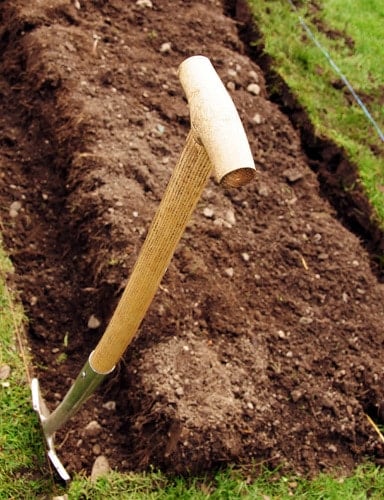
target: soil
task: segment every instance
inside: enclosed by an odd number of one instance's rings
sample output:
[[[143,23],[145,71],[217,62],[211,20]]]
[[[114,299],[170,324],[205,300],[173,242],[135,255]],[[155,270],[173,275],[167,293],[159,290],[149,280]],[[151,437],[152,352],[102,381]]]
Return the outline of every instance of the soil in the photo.
[[[372,222],[366,200],[356,187],[353,203],[337,190],[339,175],[357,175],[342,153],[322,139],[305,141],[311,126],[297,107],[293,114],[288,90],[277,99],[267,91],[272,73],[246,41],[257,35],[243,2],[153,0],[149,2],[126,1],[1,0],[0,134],[0,207],[4,242],[16,269],[11,278],[21,295],[28,318],[28,340],[33,358],[33,368],[51,410],[59,403],[102,334],[122,292],[168,180],[182,150],[189,128],[189,112],[177,75],[178,64],[193,54],[207,55],[231,93],[246,129],[257,166],[256,180],[239,190],[225,190],[210,180],[139,333],[113,374],[56,436],[60,457],[69,472],[89,472],[97,455],[105,454],[111,467],[120,471],[143,470],[153,466],[169,473],[201,473],[229,464],[258,463],[309,476],[338,468],[346,472],[367,458],[383,463],[384,448],[367,415],[379,424],[384,422],[384,308],[384,289],[368,249],[374,239],[375,248],[384,248],[382,234]],[[246,90],[252,82],[260,86],[259,94]]]

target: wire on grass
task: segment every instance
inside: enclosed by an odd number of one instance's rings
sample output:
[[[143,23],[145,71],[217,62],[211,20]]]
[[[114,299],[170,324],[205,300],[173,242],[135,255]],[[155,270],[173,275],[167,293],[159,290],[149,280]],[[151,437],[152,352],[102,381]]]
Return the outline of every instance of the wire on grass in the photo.
[[[291,7],[297,14],[300,23],[307,34],[313,42],[316,45],[326,58],[333,69],[338,75],[344,84],[349,90],[357,103],[361,108],[368,119],[374,127],[380,138],[384,143],[384,134],[380,127],[371,114],[366,106],[356,92],[349,81],[334,61],[326,49],[319,41],[315,36],[312,31],[304,20],[303,17],[298,14],[298,10],[292,0],[287,0]]]

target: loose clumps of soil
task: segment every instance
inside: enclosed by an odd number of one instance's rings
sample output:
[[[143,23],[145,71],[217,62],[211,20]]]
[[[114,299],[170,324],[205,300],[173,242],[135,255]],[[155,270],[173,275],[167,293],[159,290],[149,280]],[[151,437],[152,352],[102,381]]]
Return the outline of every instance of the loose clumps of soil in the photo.
[[[222,190],[213,180],[209,183],[139,333],[112,376],[57,436],[62,460],[69,471],[89,471],[96,456],[105,455],[111,467],[123,471],[145,469],[152,465],[170,473],[197,473],[230,463],[262,462],[267,465],[310,475],[337,467],[348,471],[367,457],[382,462],[384,449],[366,414],[379,423],[384,419],[383,350],[384,293],[370,267],[370,257],[359,239],[340,223],[331,204],[325,198],[290,119],[268,98],[264,75],[238,36],[238,26],[220,2],[176,1],[40,1],[1,1],[0,154],[2,164],[0,184],[2,226],[5,242],[16,268],[14,279],[29,317],[28,332],[37,377],[51,409],[59,403],[104,330],[123,289],[172,170],[180,155],[189,127],[188,110],[177,75],[177,66],[186,58],[199,53],[209,57],[231,93],[246,128],[258,170],[256,180],[240,190]]]

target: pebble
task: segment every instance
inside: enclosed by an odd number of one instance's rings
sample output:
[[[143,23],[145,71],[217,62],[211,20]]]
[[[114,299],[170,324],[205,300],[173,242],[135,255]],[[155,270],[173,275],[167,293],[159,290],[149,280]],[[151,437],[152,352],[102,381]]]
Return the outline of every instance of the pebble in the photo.
[[[302,390],[298,389],[293,389],[290,394],[292,399],[292,401],[296,403],[304,394],[304,392]]]
[[[155,126],[154,133],[159,137],[163,135],[165,131],[165,129],[164,125],[160,124],[158,124]]]
[[[212,208],[206,207],[205,207],[203,211],[203,215],[207,218],[213,218],[214,214],[214,210]]]
[[[84,430],[87,435],[91,437],[95,437],[99,435],[101,433],[102,429],[101,425],[96,421],[94,420],[90,422],[89,422],[85,428]]]
[[[234,270],[233,267],[229,267],[224,270],[224,272],[228,277],[232,278],[234,274]]]
[[[299,323],[303,325],[308,325],[312,323],[313,323],[313,318],[308,317],[304,316],[299,319]]]
[[[92,314],[89,318],[88,321],[88,325],[87,323],[88,328],[92,329],[96,329],[100,327],[101,322],[96,316]]]
[[[226,211],[225,216],[225,220],[232,226],[234,226],[236,224],[236,220],[234,211],[230,209]]]
[[[104,455],[99,455],[96,459],[93,465],[91,473],[91,482],[96,482],[99,477],[104,476],[109,473],[111,469],[108,460]]]
[[[153,4],[151,0],[137,0],[136,3],[137,6],[144,8],[152,8],[153,6]]]
[[[184,395],[184,391],[183,388],[179,386],[180,387],[177,387],[175,391],[176,395],[180,397]]]
[[[167,53],[171,52],[172,48],[172,44],[170,42],[166,42],[161,45],[159,50],[161,54],[162,53]]]
[[[253,116],[252,121],[257,124],[261,124],[262,120],[261,114],[257,113]]]
[[[286,335],[284,331],[280,330],[277,333],[278,337],[282,339],[285,339],[286,337]]]
[[[329,257],[329,255],[325,253],[321,253],[318,255],[318,259],[321,260],[327,260]]]
[[[261,90],[261,89],[259,85],[255,83],[252,83],[247,86],[247,91],[252,94],[255,95],[259,95]]]
[[[10,376],[11,370],[10,366],[5,364],[0,366],[0,380],[4,380],[8,378]]]
[[[255,72],[257,71],[252,70],[250,71],[249,71],[248,75],[254,82],[258,82],[259,81],[259,77],[257,73]]]
[[[29,301],[31,306],[33,306],[37,304],[38,300],[39,299],[35,296],[33,296],[29,299],[31,300]]]
[[[14,218],[18,216],[18,214],[22,207],[22,205],[20,201],[14,201],[10,206],[9,213],[10,217]]]
[[[104,408],[110,411],[115,411],[116,407],[116,402],[114,401],[108,401],[102,405],[103,407]]]
[[[227,82],[226,86],[229,91],[234,91],[236,90],[236,86],[234,82],[232,81],[228,81],[230,82]]]
[[[246,262],[249,262],[250,258],[249,254],[247,252],[243,252],[241,255],[242,259]]]

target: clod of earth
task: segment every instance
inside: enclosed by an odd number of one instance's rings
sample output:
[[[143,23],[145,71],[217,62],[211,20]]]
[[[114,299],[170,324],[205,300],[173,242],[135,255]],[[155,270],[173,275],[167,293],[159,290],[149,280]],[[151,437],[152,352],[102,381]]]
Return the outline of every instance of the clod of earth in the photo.
[[[201,52],[212,60],[225,84],[235,82],[231,93],[247,130],[258,169],[257,181],[238,191],[218,192],[213,182],[208,186],[138,336],[114,375],[55,440],[64,442],[59,455],[69,471],[91,471],[96,443],[112,469],[141,470],[153,465],[169,472],[198,472],[233,462],[246,464],[254,460],[309,475],[338,466],[348,470],[367,457],[383,460],[383,444],[365,414],[377,423],[383,422],[383,289],[371,271],[369,256],[358,238],[345,229],[321,193],[317,177],[309,167],[298,136],[287,117],[266,97],[265,76],[247,55],[233,22],[218,3],[154,1],[151,8],[120,0],[80,3],[80,9],[69,3],[46,1],[35,3],[5,0],[0,5],[2,21],[1,51],[0,206],[5,242],[16,268],[15,283],[21,291],[29,320],[28,333],[37,375],[44,380],[45,397],[53,408],[57,403],[57,395],[69,387],[115,307],[186,136],[189,116],[174,68],[187,57]],[[79,442],[78,430],[95,420],[102,426],[99,436]],[[236,224],[218,224],[230,210],[234,215]],[[100,329],[87,328],[92,314],[102,323]],[[261,87],[258,96],[246,91],[252,81]],[[13,201],[22,203],[15,218],[9,213]],[[297,169],[303,176],[291,181],[285,173]],[[68,356],[58,365],[53,347]],[[161,53],[159,47],[169,41],[173,50]],[[116,400],[115,412],[102,405]],[[213,217],[204,216],[204,206],[213,209]],[[98,37],[95,51],[93,33]]]

